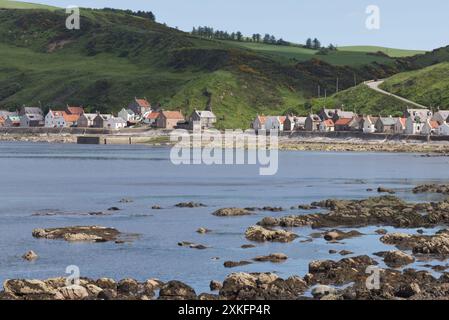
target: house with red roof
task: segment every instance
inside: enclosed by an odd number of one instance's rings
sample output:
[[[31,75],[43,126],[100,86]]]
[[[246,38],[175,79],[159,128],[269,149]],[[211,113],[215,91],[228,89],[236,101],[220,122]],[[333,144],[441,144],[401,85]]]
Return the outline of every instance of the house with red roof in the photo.
[[[52,110],[50,109],[45,118],[45,127],[52,128],[56,128],[71,127],[77,124],[78,119],[80,118],[80,115],[76,114],[70,114],[65,111],[58,111]]]
[[[437,120],[430,120],[430,118],[428,118],[421,131],[422,134],[425,135],[431,135],[436,133],[437,132],[440,125]]]
[[[351,130],[350,126],[352,119],[353,118],[341,118],[334,122],[335,127],[335,131],[349,131]]]
[[[323,120],[320,124],[320,132],[334,132],[335,130],[335,124],[333,120],[331,119],[326,119],[328,120]]]
[[[256,131],[261,130],[265,130],[265,125],[267,118],[266,116],[262,115],[257,115],[257,116],[253,122],[252,121],[251,128],[254,129]]]
[[[134,101],[129,104],[128,109],[130,109],[137,115],[141,116],[145,114],[146,113],[151,111],[151,105],[149,101],[145,98],[141,99],[142,98],[135,98]]]
[[[149,112],[144,115],[143,120],[144,123],[149,125],[152,126],[156,126],[156,123],[158,118],[160,114],[160,112]]]
[[[84,108],[81,106],[79,106],[67,105],[65,111],[67,114],[72,115],[78,115],[78,117],[82,114],[84,113]]]
[[[170,129],[175,129],[178,125],[178,123],[185,122],[185,119],[181,111],[161,111],[158,116],[156,120],[156,127],[158,128],[172,130]]]

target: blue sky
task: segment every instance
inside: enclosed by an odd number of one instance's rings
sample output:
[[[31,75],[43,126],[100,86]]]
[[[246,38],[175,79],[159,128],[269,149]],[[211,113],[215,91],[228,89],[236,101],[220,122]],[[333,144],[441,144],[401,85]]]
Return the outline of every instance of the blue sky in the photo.
[[[60,6],[77,5],[81,7],[111,7],[153,11],[159,21],[189,32],[193,26],[206,25],[219,29],[231,31],[240,31],[245,35],[270,33],[290,41],[303,43],[307,37],[318,37],[324,44],[333,43],[340,46],[347,45],[377,45],[409,49],[431,49],[448,45],[449,20],[446,16],[449,12],[449,0],[428,0],[424,1],[410,0],[250,0],[126,0],[27,0],[31,2],[36,2]],[[370,5],[377,5],[380,10],[380,30],[368,30],[364,24],[367,18],[366,9]]]

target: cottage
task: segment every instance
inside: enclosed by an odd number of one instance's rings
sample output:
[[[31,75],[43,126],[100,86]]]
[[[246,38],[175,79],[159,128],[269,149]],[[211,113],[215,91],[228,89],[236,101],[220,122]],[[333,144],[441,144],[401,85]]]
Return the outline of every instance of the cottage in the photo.
[[[276,130],[280,132],[284,131],[284,125],[287,118],[286,116],[269,116],[271,117],[267,117],[265,125],[266,130],[268,131],[272,130]]]
[[[340,119],[351,119],[357,116],[354,112],[346,111],[340,109],[336,109],[334,115],[332,119],[335,123],[337,121]]]
[[[306,117],[288,116],[287,117],[284,123],[284,131],[301,131],[305,130],[305,122],[307,118]]]
[[[353,119],[351,118],[342,118],[335,121],[335,131],[350,131],[350,124]]]
[[[251,127],[256,131],[262,130],[266,130],[266,126],[265,126],[267,118],[266,116],[262,116],[258,115],[254,121],[252,123]]]
[[[310,114],[306,119],[305,124],[305,131],[311,131],[311,132],[320,130],[321,119],[318,115],[314,114]]]
[[[331,132],[335,131],[335,124],[332,119],[327,119],[329,120],[323,120],[320,125],[320,132]]]
[[[449,124],[445,122],[446,123],[444,123],[438,127],[437,132],[438,135],[443,136],[449,136]]]
[[[85,113],[84,112],[84,108],[81,106],[73,106],[67,105],[65,111],[67,114],[72,115],[78,115],[78,117],[82,115],[81,114]]]
[[[128,123],[136,123],[138,118],[134,112],[133,110],[129,109],[122,108],[120,112],[119,111],[118,116],[124,120]]]
[[[23,116],[27,114],[32,114],[39,115],[43,117],[44,114],[41,108],[35,107],[27,107],[23,106],[19,111],[18,115],[21,116]]]
[[[404,134],[405,132],[406,127],[406,123],[407,119],[405,118],[400,118],[402,117],[396,119],[396,120],[394,132],[396,134]]]
[[[77,127],[85,128],[92,127],[94,124],[94,119],[96,118],[97,114],[91,113],[83,113],[79,118],[77,122]]]
[[[137,115],[143,115],[146,113],[151,111],[151,105],[147,100],[146,98],[142,99],[139,99],[135,97],[133,102],[130,103],[128,107],[128,109],[130,109]]]
[[[75,114],[69,114],[65,111],[54,111],[50,109],[48,113],[45,118],[45,127],[52,128],[72,127],[76,125],[79,118],[79,115]]]
[[[215,115],[212,111],[204,110],[206,111],[201,111],[195,110],[192,114],[190,118],[191,129],[193,129],[193,127],[194,123],[195,123],[201,127],[202,129],[213,128],[217,120],[216,116]]]
[[[435,113],[434,114],[431,119],[433,121],[437,121],[439,124],[440,125],[446,122],[449,117],[449,110],[440,110]]]
[[[375,125],[378,119],[378,117],[377,117],[368,116],[364,117],[361,124],[363,133],[374,133],[376,132],[376,128]]]
[[[19,116],[17,115],[10,115],[6,117],[4,124],[5,127],[19,127],[21,123],[21,120]]]
[[[158,116],[159,118],[160,112],[149,112],[144,115],[144,119],[143,122],[151,126],[156,126],[156,123]]]
[[[355,115],[351,120],[348,125],[349,129],[349,131],[362,131],[361,122],[362,124],[363,117],[361,117],[357,115]]]
[[[426,123],[428,119],[431,119],[433,115],[431,111],[427,109],[409,109],[405,112],[408,114],[406,125],[405,133],[411,135],[421,134],[421,132]]]
[[[430,118],[428,118],[421,131],[421,134],[426,135],[431,135],[436,134],[440,125],[439,124],[436,120],[430,120]]]
[[[414,118],[418,117],[422,120],[424,121],[428,118],[433,116],[433,112],[428,109],[407,109],[404,113],[404,117],[407,118],[411,117]]]
[[[28,113],[20,117],[20,126],[23,127],[42,127],[45,125],[44,118],[41,114],[36,114]]]
[[[159,128],[166,129],[170,129],[168,130],[174,129],[177,127],[178,123],[183,122],[185,121],[184,117],[181,112],[182,111],[161,111],[158,116],[156,120],[156,127]]]
[[[118,117],[109,117],[111,118],[107,118],[104,123],[104,127],[108,129],[116,130],[124,128],[127,126],[128,122],[123,119],[124,118]]]
[[[111,114],[103,114],[97,113],[97,114],[93,121],[93,127],[96,128],[106,128],[107,126],[107,121],[113,117]]]
[[[391,116],[389,117],[379,117],[376,122],[375,124],[375,128],[377,133],[386,133],[393,134],[395,131],[395,127],[397,120]]]

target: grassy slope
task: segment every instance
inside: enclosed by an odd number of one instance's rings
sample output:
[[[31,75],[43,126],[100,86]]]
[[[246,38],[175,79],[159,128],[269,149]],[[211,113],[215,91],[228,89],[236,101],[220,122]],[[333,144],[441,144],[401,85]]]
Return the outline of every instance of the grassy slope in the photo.
[[[340,92],[326,99],[323,98],[319,99],[314,99],[312,102],[314,111],[316,111],[323,107],[329,108],[340,107],[343,105],[345,110],[358,112],[360,114],[382,115],[387,116],[391,115],[396,116],[400,116],[407,105],[401,101],[374,91],[363,84],[357,86]]]
[[[59,9],[56,7],[39,4],[26,2],[16,1],[0,0],[0,8],[7,9],[39,9],[54,10]]]
[[[407,57],[425,53],[427,51],[419,50],[409,50],[390,48],[383,47],[377,46],[344,46],[339,48],[340,51],[358,52],[371,53],[382,52],[386,54],[391,57]]]
[[[439,106],[445,109],[449,109],[449,63],[445,62],[428,67],[420,70],[401,73],[389,78],[382,86],[383,89],[424,105],[429,105],[435,107]]]

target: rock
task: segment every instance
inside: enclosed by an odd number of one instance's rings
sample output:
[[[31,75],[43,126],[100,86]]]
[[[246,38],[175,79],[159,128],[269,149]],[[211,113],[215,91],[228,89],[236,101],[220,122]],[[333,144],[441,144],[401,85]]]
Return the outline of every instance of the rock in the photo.
[[[346,239],[362,236],[363,234],[357,231],[353,230],[354,231],[345,232],[338,230],[333,230],[328,232],[324,235],[324,239],[327,241],[340,241]]]
[[[199,228],[196,232],[200,234],[206,234],[211,232],[211,230],[204,228]]]
[[[269,262],[278,263],[286,261],[288,258],[288,256],[282,253],[274,253],[276,254],[271,254],[267,256],[259,256],[253,259],[254,261],[263,262]]]
[[[233,273],[227,277],[223,283],[223,286],[219,294],[220,298],[228,300],[296,300],[300,295],[304,293],[307,288],[306,282],[302,279],[298,277],[291,277],[286,280],[280,278],[276,275],[272,273],[254,273],[250,274],[246,273]]]
[[[346,250],[342,250],[338,253],[342,256],[345,256],[354,254],[354,252]]]
[[[245,244],[240,247],[243,249],[247,249],[254,248],[257,246],[250,244]]]
[[[213,213],[211,213],[215,216],[224,217],[243,216],[247,215],[251,215],[253,214],[252,212],[245,209],[239,208],[225,208],[217,210]]]
[[[377,234],[381,235],[385,235],[389,232],[385,229],[379,229],[374,232]]]
[[[415,259],[411,256],[401,251],[391,251],[387,252],[382,252],[374,254],[384,258],[384,261],[387,266],[393,268],[399,268],[401,267],[415,262]]]
[[[377,190],[378,193],[384,193],[395,194],[396,192],[394,190],[382,187],[379,187]]]
[[[336,254],[339,252],[336,250],[331,250],[333,249],[329,250],[329,254]]]
[[[281,212],[285,210],[281,207],[271,207],[267,206],[262,208],[262,211],[271,212]]]
[[[87,299],[89,295],[87,289],[85,288],[86,287],[73,285],[74,286],[64,287],[60,288],[57,293],[64,300],[82,300]]]
[[[213,291],[219,291],[223,286],[222,282],[214,280],[213,279],[210,283],[210,290]]]
[[[266,241],[279,242],[290,242],[298,238],[298,235],[292,233],[285,230],[272,230],[264,228],[260,226],[252,226],[247,229],[245,233],[246,238],[251,241],[266,242]]]
[[[158,205],[154,205],[153,207],[152,205],[152,210],[161,210],[162,208],[162,207]]]
[[[128,278],[129,279],[124,279],[118,282],[117,287],[117,291],[119,294],[130,295],[135,295],[138,293],[139,289],[139,284],[136,280]]]
[[[413,189],[413,193],[417,194],[420,193],[438,193],[442,194],[449,195],[449,184],[444,185],[436,184],[424,184],[426,185],[421,185],[416,187]]]
[[[241,266],[243,266],[247,265],[252,264],[251,262],[247,261],[241,261],[237,262],[233,261],[228,261],[224,262],[224,267],[227,268],[233,268]]]
[[[115,300],[117,297],[117,293],[115,290],[109,289],[105,289],[105,290],[100,291],[97,297],[98,299],[103,300]]]
[[[195,300],[197,297],[195,291],[189,286],[179,281],[170,281],[163,286],[160,290],[159,295],[159,299],[164,300]]]
[[[77,227],[66,227],[60,228],[38,229],[34,229],[32,234],[34,238],[57,239],[62,239],[68,241],[84,241],[99,242],[116,241],[121,234],[119,231],[113,228],[108,228],[96,226],[81,226]]]
[[[96,285],[102,289],[109,289],[116,290],[117,288],[117,284],[115,281],[115,280],[108,278],[99,278],[95,283]]]
[[[132,203],[133,201],[133,200],[128,198],[124,198],[119,201],[121,203]]]
[[[108,211],[120,211],[121,209],[117,207],[112,207],[108,208]]]
[[[86,289],[88,293],[89,297],[97,298],[100,292],[104,290],[103,289],[99,287],[94,284],[87,284],[86,287]]]
[[[319,299],[329,295],[332,295],[336,293],[336,289],[330,286],[322,285],[318,285],[313,288],[311,292],[312,296]]]
[[[161,288],[164,284],[161,280],[152,278],[154,279],[148,279],[144,284],[144,286],[152,291],[156,290]]]
[[[444,255],[449,255],[449,231],[443,230],[432,236],[416,235],[410,235],[406,234],[398,233],[389,234],[384,236],[380,239],[383,243],[391,245],[395,245],[398,249],[405,250],[412,250],[414,254],[421,254]]]
[[[20,297],[28,297],[42,299],[54,299],[57,292],[55,289],[48,285],[44,282],[40,280],[27,280],[23,279],[21,280],[6,280],[3,285],[4,292],[10,294]]]
[[[209,248],[205,246],[200,244],[197,244],[189,242],[183,241],[178,243],[178,246],[187,247],[192,248],[190,249],[194,249],[203,250]]]
[[[33,251],[31,250],[29,251],[22,256],[23,259],[28,261],[32,261],[37,259],[38,257],[38,255]]]
[[[201,203],[189,202],[183,202],[175,205],[176,207],[181,208],[192,208],[205,207],[207,206]]]

